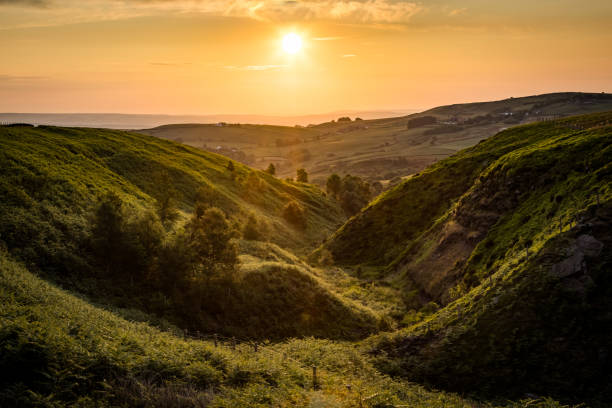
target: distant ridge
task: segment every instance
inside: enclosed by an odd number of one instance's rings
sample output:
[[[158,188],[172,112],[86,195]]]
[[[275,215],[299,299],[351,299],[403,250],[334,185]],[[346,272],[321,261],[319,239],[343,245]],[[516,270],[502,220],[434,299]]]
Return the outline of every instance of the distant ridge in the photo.
[[[201,123],[216,123],[220,122],[237,123],[264,124],[287,126],[315,124],[326,122],[342,116],[359,117],[363,119],[376,119],[409,114],[417,112],[417,110],[401,110],[347,111],[342,111],[317,114],[288,116],[244,114],[179,115],[137,114],[105,113],[0,113],[0,123],[4,122],[13,123],[30,123],[40,125],[65,126],[72,127],[89,127],[119,129],[137,129],[150,128],[168,124]]]

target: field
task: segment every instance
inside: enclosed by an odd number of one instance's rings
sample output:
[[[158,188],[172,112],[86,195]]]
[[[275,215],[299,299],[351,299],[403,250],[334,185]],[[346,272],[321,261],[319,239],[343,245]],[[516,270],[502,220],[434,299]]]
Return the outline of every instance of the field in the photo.
[[[605,94],[588,94],[566,93],[509,99],[501,101],[442,106],[417,114],[394,118],[370,120],[334,121],[305,127],[288,127],[241,124],[195,124],[167,125],[139,131],[147,134],[180,142],[240,159],[256,168],[264,169],[271,163],[275,163],[279,177],[295,177],[296,168],[306,167],[312,181],[322,186],[331,173],[359,175],[371,181],[381,181],[385,183],[395,178],[415,173],[434,163],[495,134],[499,131],[518,124],[578,114],[612,110],[612,96]],[[424,116],[436,117],[438,123],[408,128],[408,120]]]

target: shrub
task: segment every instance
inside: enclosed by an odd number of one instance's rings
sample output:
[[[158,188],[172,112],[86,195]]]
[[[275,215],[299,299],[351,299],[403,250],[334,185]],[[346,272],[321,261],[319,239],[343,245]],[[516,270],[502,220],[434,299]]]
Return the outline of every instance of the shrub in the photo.
[[[244,226],[242,235],[245,240],[262,240],[265,235],[265,226],[257,218],[254,214],[250,214],[246,224]]]
[[[285,220],[291,224],[302,229],[306,228],[306,219],[305,210],[300,205],[297,201],[293,200],[286,204],[282,211],[282,215]]]
[[[326,187],[327,193],[333,195],[334,197],[338,197],[342,187],[342,181],[339,175],[334,173],[328,177],[326,184]]]
[[[308,181],[308,174],[305,169],[301,168],[299,169],[297,169],[297,176],[296,180],[299,182],[307,183]]]

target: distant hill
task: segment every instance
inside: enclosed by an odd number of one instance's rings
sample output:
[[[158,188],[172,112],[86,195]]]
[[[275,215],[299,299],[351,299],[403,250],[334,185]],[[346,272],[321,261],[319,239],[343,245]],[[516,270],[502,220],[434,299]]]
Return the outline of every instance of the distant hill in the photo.
[[[417,110],[381,110],[377,111],[342,111],[319,114],[284,116],[244,114],[177,115],[159,114],[131,114],[109,113],[0,113],[0,123],[6,122],[15,123],[29,123],[39,125],[120,129],[136,129],[149,128],[169,124],[194,123],[217,123],[222,122],[237,123],[264,124],[282,126],[306,125],[326,122],[341,116],[357,116],[366,119],[371,119],[402,115],[415,112]]]
[[[314,182],[324,186],[326,177],[332,173],[360,175],[371,181],[382,181],[386,183],[393,179],[415,173],[434,163],[495,134],[501,130],[520,124],[553,119],[573,115],[612,110],[612,95],[588,93],[557,93],[534,96],[512,98],[499,101],[459,104],[439,107],[423,112],[405,116],[368,120],[356,120],[355,114],[349,117],[353,120],[327,122],[304,128],[228,124],[189,124],[167,125],[138,132],[178,141],[196,147],[225,154],[261,169],[266,168],[271,163],[276,164],[280,177],[295,176],[295,170],[300,167],[306,168]],[[434,121],[421,126],[410,126],[409,121],[427,116]]]
[[[612,111],[518,126],[504,131],[427,168],[381,196],[344,225],[324,246],[339,264],[356,265],[381,280],[402,285],[406,303],[419,312],[406,319],[406,328],[392,335],[379,337],[373,344],[372,353],[378,356],[382,371],[452,390],[471,390],[479,394],[517,396],[525,392],[550,395],[572,401],[612,401],[610,376],[612,332],[610,271],[612,257]]]

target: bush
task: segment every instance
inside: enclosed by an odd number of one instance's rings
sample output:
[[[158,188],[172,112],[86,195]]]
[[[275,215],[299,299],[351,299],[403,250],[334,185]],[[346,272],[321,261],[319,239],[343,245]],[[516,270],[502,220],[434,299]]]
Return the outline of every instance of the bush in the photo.
[[[246,224],[244,226],[242,235],[245,240],[263,240],[265,233],[265,226],[257,218],[254,214],[250,214]]]
[[[282,211],[282,215],[285,220],[291,224],[299,228],[306,229],[306,218],[305,211],[300,205],[297,201],[293,200],[286,204]]]
[[[305,169],[301,168],[299,169],[297,169],[297,176],[296,180],[299,182],[307,183],[308,181],[308,174]]]

